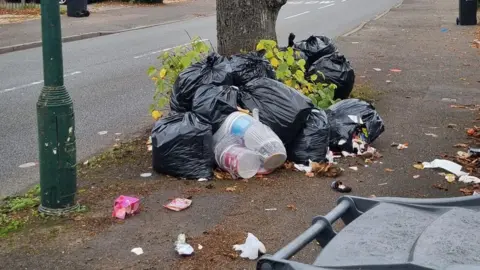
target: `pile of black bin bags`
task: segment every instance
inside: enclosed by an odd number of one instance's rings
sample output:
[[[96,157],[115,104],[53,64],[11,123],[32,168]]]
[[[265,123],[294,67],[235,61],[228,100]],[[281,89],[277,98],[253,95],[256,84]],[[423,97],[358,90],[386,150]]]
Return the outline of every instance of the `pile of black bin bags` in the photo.
[[[338,145],[339,141],[352,139],[359,130],[369,130],[368,143],[372,142],[384,131],[383,122],[371,104],[355,99],[345,99],[325,111],[315,108],[308,97],[276,80],[274,69],[261,52],[252,52],[247,54],[224,57],[212,52],[208,57],[184,70],[179,76],[173,88],[170,104],[171,112],[168,117],[158,120],[152,131],[153,167],[156,172],[187,179],[212,178],[215,162],[212,137],[227,116],[240,108],[253,111],[256,107],[259,111],[260,121],[270,127],[279,137],[286,146],[289,160],[296,163],[306,164],[310,161],[320,162],[325,161],[329,146],[342,150],[348,150],[349,143]],[[295,44],[293,33],[289,39],[289,46],[300,52],[300,57],[305,58],[308,64],[308,69],[311,73],[319,71],[325,74],[325,81],[337,84],[338,98],[348,98],[354,83],[354,73],[348,61],[338,53],[332,41],[324,36],[313,36]],[[349,115],[359,116],[364,122],[353,123]]]

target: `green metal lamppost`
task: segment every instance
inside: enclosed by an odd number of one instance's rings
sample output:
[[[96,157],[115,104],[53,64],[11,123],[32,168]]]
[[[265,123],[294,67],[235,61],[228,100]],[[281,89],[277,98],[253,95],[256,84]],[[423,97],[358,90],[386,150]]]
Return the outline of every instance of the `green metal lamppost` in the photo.
[[[41,0],[41,7],[42,44],[43,54],[44,85],[37,103],[38,138],[40,170],[41,204],[38,211],[48,214],[59,215],[73,210],[78,206],[75,202],[76,184],[76,146],[73,103],[64,85],[60,13],[59,0]]]

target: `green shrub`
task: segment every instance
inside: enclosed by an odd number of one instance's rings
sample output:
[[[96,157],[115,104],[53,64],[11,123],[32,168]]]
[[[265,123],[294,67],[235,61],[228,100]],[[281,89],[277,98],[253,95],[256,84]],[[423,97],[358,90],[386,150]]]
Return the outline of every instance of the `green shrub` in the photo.
[[[310,98],[315,105],[320,108],[325,109],[336,102],[333,98],[335,93],[336,85],[317,82],[320,75],[325,80],[323,73],[313,74],[306,77],[306,71],[305,69],[306,61],[300,58],[300,52],[294,50],[290,47],[282,51],[277,47],[277,43],[272,40],[261,40],[257,45],[257,51],[265,51],[265,56],[270,62],[275,69],[277,78],[285,84],[294,88]]]
[[[280,51],[275,41],[271,40],[261,40],[257,45],[257,50],[265,52],[265,57],[269,60],[276,72],[277,79],[289,86],[301,92],[310,98],[317,107],[325,109],[336,102],[333,98],[336,87],[334,84],[318,83],[317,79],[324,74],[314,74],[306,78],[305,71],[306,60],[300,59],[299,52],[295,52],[292,48],[288,48],[284,51]],[[161,60],[161,64],[158,68],[153,66],[148,69],[147,74],[155,84],[155,92],[153,98],[153,102],[150,106],[150,110],[152,117],[156,120],[162,116],[170,99],[171,92],[174,84],[180,73],[189,66],[205,58],[212,50],[211,46],[198,37],[194,37],[188,45],[180,46],[172,50],[165,52],[157,58]]]
[[[161,60],[161,66],[158,68],[154,67],[150,67],[147,72],[150,78],[154,81],[155,85],[154,101],[150,108],[153,117],[157,118],[161,117],[161,112],[165,110],[165,106],[169,103],[172,87],[179,75],[184,69],[206,57],[211,50],[210,46],[199,38],[195,36],[188,45],[181,46],[177,47],[173,50],[165,52],[157,58]]]

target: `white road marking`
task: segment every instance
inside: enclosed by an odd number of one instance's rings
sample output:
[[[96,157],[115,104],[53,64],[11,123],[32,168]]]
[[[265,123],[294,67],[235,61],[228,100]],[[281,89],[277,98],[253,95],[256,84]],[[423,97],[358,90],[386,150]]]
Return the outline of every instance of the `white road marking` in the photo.
[[[308,11],[298,14],[290,16],[285,18],[286,20],[289,19],[300,16],[311,12],[309,11]]]
[[[139,55],[132,57],[135,59],[137,59],[149,56],[163,52],[168,51],[181,46],[185,46],[191,44],[191,42],[190,42],[188,43],[187,43],[175,46],[170,48],[166,48],[161,50],[150,52],[145,54]],[[198,41],[200,42],[207,41],[210,39],[202,39]]]
[[[323,6],[317,9],[323,9],[334,5],[336,4],[331,4],[329,5]]]
[[[2,90],[0,90],[0,94],[1,94],[25,88],[36,85],[41,84],[45,81],[41,80],[40,81],[36,81],[31,83],[18,86]],[[76,71],[64,75],[64,77],[67,77],[79,74],[81,73],[80,71]]]

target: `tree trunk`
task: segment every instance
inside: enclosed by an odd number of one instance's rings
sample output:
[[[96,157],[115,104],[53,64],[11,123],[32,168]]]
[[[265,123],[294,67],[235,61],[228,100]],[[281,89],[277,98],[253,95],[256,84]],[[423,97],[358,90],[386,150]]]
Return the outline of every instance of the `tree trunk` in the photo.
[[[287,0],[216,0],[217,32],[217,44],[219,53],[226,56],[240,52],[241,50],[250,51],[254,50],[259,40],[264,39],[277,40],[276,31],[276,20],[281,7],[285,4]]]

